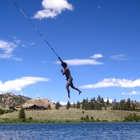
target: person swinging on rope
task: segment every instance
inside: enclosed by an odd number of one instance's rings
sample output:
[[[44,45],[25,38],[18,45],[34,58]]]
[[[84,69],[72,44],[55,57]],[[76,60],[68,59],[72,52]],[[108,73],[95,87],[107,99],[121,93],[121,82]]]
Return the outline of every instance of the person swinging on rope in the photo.
[[[80,95],[82,91],[78,89],[78,88],[74,86],[72,80],[73,82],[73,79],[70,73],[70,71],[68,67],[67,68],[67,63],[63,62],[61,64],[64,69],[64,72],[61,68],[61,72],[63,76],[64,74],[66,77],[67,82],[66,87],[68,94],[68,100],[70,97],[70,91],[69,86],[72,86],[70,87],[78,91],[79,92],[79,96]]]

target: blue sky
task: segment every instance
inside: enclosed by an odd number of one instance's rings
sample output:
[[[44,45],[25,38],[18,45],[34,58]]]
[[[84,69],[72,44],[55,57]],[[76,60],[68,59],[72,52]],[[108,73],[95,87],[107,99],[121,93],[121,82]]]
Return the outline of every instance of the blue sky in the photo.
[[[74,80],[73,82],[75,86],[82,90],[82,94],[79,96],[77,91],[71,89],[71,97],[70,102],[82,101],[84,97],[90,99],[99,95],[105,98],[109,98],[112,100],[130,99],[140,101],[140,67],[139,63],[140,59],[140,0],[81,0],[42,0],[38,1],[30,0],[26,1],[20,0],[14,0],[30,20],[59,55],[63,61],[67,62]],[[67,92],[65,88],[66,83],[65,76],[61,75],[60,71],[62,68],[58,62],[58,58],[51,49],[39,35],[21,13],[11,0],[0,0],[0,26],[0,61],[1,65],[0,74],[0,93],[10,92],[16,94],[24,95],[33,98],[39,97],[44,98],[48,98],[53,101],[67,102]]]

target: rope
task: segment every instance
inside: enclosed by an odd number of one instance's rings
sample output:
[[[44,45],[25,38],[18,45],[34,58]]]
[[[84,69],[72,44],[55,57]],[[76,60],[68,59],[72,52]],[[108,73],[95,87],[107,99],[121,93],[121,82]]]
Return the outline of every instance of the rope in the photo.
[[[52,50],[58,58],[59,59],[62,64],[63,62],[56,52],[51,46],[48,42],[40,32],[30,20],[26,15],[15,2],[14,0],[11,1],[14,3],[14,4],[19,10],[27,20],[37,32],[46,43]]]

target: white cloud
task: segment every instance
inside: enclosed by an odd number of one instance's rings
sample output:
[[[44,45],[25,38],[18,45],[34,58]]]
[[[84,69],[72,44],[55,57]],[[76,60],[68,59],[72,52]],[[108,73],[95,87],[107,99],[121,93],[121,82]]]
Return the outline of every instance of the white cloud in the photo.
[[[137,79],[133,81],[132,80],[124,79],[119,79],[111,78],[109,79],[105,78],[104,80],[97,82],[99,83],[94,84],[84,85],[80,87],[85,89],[90,88],[98,88],[113,87],[118,87],[129,88],[140,87],[140,79]]]
[[[90,57],[94,59],[98,58],[102,58],[104,56],[101,54],[94,54],[94,55]]]
[[[63,105],[67,105],[68,102],[65,102],[59,101],[60,104]],[[70,102],[70,104],[74,104],[75,103],[76,104],[78,102]],[[58,103],[56,101],[52,101],[56,103]]]
[[[16,39],[14,40],[16,43],[17,44],[21,43],[21,41]]]
[[[105,102],[107,102],[108,99],[110,104],[111,102],[112,104],[112,99],[108,98],[110,99],[105,98],[104,101]]]
[[[14,42],[17,44],[21,43],[21,40],[17,39],[17,37],[13,36]]]
[[[17,39],[17,37],[13,37],[14,41],[13,39],[13,42],[6,41],[4,40],[0,40],[0,58],[3,59],[12,59],[16,61],[20,61],[23,59],[20,57],[13,56],[15,55],[13,54],[17,49],[19,46],[20,44],[22,47],[26,47],[26,45],[24,44],[22,44],[21,40]],[[27,45],[31,45],[29,46],[36,44],[33,42],[31,43],[27,43]]]
[[[13,60],[17,61],[21,61],[22,59],[23,58],[12,57]]]
[[[33,42],[31,43],[26,43],[30,46],[35,45],[35,43]]]
[[[27,42],[27,43],[20,45],[24,48],[28,48],[28,46],[32,46],[35,45],[35,42],[30,42],[32,43]]]
[[[64,60],[64,62],[65,62],[69,65],[103,65],[103,63],[101,62],[95,61],[97,60],[87,59],[73,59],[71,60]]]
[[[96,60],[98,58],[104,57],[100,54],[95,54],[92,56],[90,57],[95,59],[76,59],[66,60],[62,60],[65,62],[69,65],[75,65],[73,66],[80,65],[101,65],[105,64]],[[60,64],[59,60],[58,62],[57,60],[56,64]]]
[[[22,46],[22,47],[26,48],[27,47],[24,43]]]
[[[121,94],[128,95],[135,95],[140,94],[140,91],[133,91],[131,92],[127,92],[129,93],[124,92]]]
[[[0,54],[0,58],[5,59],[12,59],[16,61],[19,61],[23,59],[20,58],[16,58],[18,57],[13,56],[13,53],[18,46],[16,45],[20,43],[20,40],[13,40],[17,43],[5,41],[4,40],[0,40],[0,49],[2,52]]]
[[[69,10],[73,10],[73,6],[66,1],[68,0],[43,0],[42,3],[42,5],[44,9],[36,12],[36,14],[32,17],[37,19],[50,18],[54,18],[59,14],[61,14],[61,12],[67,9]]]
[[[12,57],[12,53],[15,49],[17,46],[15,43],[11,42],[7,42],[3,40],[0,40],[0,50],[4,51],[2,52],[4,53],[0,53],[0,58],[11,58]]]
[[[29,85],[34,84],[38,82],[46,82],[50,80],[51,79],[39,77],[21,77],[21,78],[13,80],[10,80],[4,83],[3,84],[0,80],[0,92],[5,92],[18,91],[22,91],[22,87],[23,88]]]
[[[113,55],[109,58],[116,60],[128,60],[128,57],[127,59],[125,54],[119,54],[117,55]]]
[[[67,102],[58,102],[62,105],[67,105]]]

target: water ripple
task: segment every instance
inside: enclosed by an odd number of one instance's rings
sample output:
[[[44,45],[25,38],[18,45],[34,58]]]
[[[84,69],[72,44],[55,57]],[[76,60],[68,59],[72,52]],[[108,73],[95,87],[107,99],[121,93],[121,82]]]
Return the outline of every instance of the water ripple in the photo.
[[[140,134],[139,136],[140,127],[140,123],[84,123],[70,124],[72,123],[65,124],[62,123],[58,124],[0,124],[0,140],[140,140]]]

